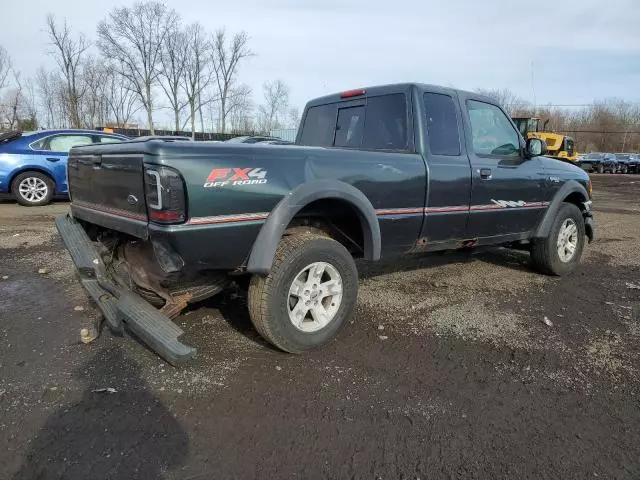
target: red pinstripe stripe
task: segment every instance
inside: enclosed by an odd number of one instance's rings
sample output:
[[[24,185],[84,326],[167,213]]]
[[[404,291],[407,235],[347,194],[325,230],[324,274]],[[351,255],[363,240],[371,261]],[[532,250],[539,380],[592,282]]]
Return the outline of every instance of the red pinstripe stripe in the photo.
[[[252,221],[263,220],[267,218],[269,214],[268,212],[260,212],[258,213],[214,216],[210,217],[192,217],[187,223],[191,225],[217,224],[222,223],[232,223],[246,221]]]
[[[378,216],[395,215],[408,215],[412,214],[423,213],[423,208],[399,208],[397,209],[379,209],[375,211]]]
[[[376,216],[413,215],[423,213],[427,214],[436,213],[463,212],[472,211],[493,210],[509,208],[526,208],[543,207],[549,205],[549,202],[530,202],[520,207],[508,207],[496,204],[464,206],[451,206],[416,208],[402,208],[376,209]],[[208,217],[193,217],[186,223],[192,225],[197,225],[227,223],[264,220],[268,217],[269,212],[252,213],[214,216]]]
[[[133,219],[141,221],[147,221],[147,215],[138,214],[124,210],[86,202],[74,200],[71,205],[91,210],[99,211],[100,212]]]
[[[468,211],[470,207],[466,206],[445,206],[443,207],[428,207],[424,209],[424,212],[428,214],[429,213],[440,213],[464,211]]]

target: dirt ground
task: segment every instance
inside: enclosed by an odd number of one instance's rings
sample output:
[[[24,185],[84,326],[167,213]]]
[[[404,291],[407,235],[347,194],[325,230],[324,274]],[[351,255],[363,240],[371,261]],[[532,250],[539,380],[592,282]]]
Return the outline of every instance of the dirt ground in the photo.
[[[176,320],[200,354],[196,361],[175,369],[129,337],[117,338],[106,332],[90,346],[79,343],[79,330],[97,314],[74,279],[73,268],[54,231],[52,219],[69,207],[64,203],[28,209],[3,201],[0,211],[0,478],[35,479],[153,479],[302,478],[404,479],[449,478],[640,478],[640,176],[594,175],[594,201],[598,241],[587,247],[581,267],[572,275],[558,280],[531,272],[526,253],[497,249],[477,253],[411,257],[383,264],[360,266],[361,286],[357,314],[336,341],[324,349],[305,356],[285,355],[262,342],[251,326],[242,294],[231,292],[189,310]]]

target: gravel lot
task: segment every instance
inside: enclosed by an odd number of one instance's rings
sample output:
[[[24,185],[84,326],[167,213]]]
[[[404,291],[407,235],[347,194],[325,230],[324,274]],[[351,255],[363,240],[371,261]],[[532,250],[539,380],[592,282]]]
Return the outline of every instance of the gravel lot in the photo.
[[[175,370],[129,337],[117,338],[106,332],[91,345],[79,344],[79,330],[97,314],[74,279],[73,268],[56,235],[52,219],[69,208],[64,202],[40,208],[25,208],[5,201],[0,208],[0,478],[36,479],[141,478],[176,479],[242,478],[407,478],[640,478],[640,176],[601,175],[593,177],[598,241],[587,247],[581,268],[564,279],[541,276],[529,270],[525,253],[498,249],[476,253],[413,257],[387,264],[361,265],[361,288],[357,315],[334,343],[305,357],[284,354],[263,343],[252,329],[242,296],[232,292],[197,306],[177,319],[199,352],[198,360]],[[94,391],[112,387],[116,393]]]

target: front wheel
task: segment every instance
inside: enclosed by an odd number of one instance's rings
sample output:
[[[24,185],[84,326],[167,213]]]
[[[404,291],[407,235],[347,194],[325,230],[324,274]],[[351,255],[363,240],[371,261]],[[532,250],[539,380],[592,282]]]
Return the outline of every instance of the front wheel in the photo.
[[[263,338],[282,350],[292,353],[301,353],[322,346],[332,339],[353,312],[356,303],[358,286],[358,274],[353,258],[343,245],[329,237],[315,233],[302,233],[283,237],[278,247],[270,273],[266,276],[253,275],[250,283],[248,303],[252,323]]]
[[[14,178],[11,184],[11,190],[14,197],[19,204],[26,206],[41,206],[46,205],[51,202],[54,194],[55,185],[50,177],[42,173],[35,171],[28,171],[19,174]]]
[[[547,237],[534,240],[532,244],[531,257],[534,268],[546,274],[561,276],[570,273],[580,261],[585,241],[585,228],[582,213],[576,205],[568,203],[563,203],[559,210]]]

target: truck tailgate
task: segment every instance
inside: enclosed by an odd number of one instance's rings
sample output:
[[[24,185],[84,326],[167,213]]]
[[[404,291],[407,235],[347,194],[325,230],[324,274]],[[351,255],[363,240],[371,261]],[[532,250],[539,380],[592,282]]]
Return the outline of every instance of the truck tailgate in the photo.
[[[148,222],[144,184],[144,155],[140,153],[96,153],[98,151],[83,153],[80,149],[76,152],[72,151],[68,163],[68,179],[72,212],[74,216],[93,223],[146,239]]]

